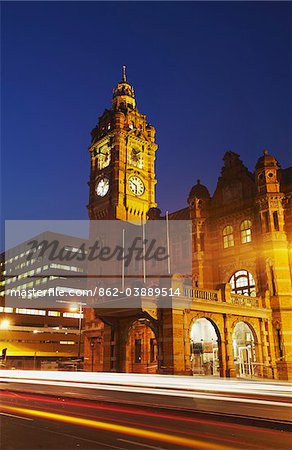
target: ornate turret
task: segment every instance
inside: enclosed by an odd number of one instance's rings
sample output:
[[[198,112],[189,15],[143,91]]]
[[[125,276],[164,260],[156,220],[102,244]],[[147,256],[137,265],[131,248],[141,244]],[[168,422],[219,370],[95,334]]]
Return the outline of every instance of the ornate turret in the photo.
[[[126,68],[125,64],[122,68],[122,80],[118,83],[117,87],[113,91],[113,98],[112,103],[114,108],[126,109],[128,108],[135,109],[136,105],[134,88],[127,82]]]
[[[259,193],[273,192],[275,193],[280,191],[280,185],[278,177],[278,170],[281,168],[276,158],[268,153],[268,150],[264,150],[263,155],[258,159],[255,170],[255,175],[256,179],[257,189]]]
[[[201,199],[210,199],[210,194],[207,187],[201,184],[200,180],[198,178],[197,183],[197,184],[193,186],[189,194],[188,199],[188,203],[190,203],[194,198]]]
[[[161,211],[160,209],[156,207],[153,207],[149,209],[147,213],[147,216],[149,220],[161,220]]]
[[[193,186],[189,194],[188,199],[190,214],[190,218],[192,222],[192,264],[193,268],[192,272],[193,284],[195,287],[199,287],[203,286],[206,274],[203,265],[206,239],[205,238],[206,229],[205,225],[207,213],[207,205],[210,199],[210,194],[206,186],[201,184],[200,180],[197,180],[197,184]]]

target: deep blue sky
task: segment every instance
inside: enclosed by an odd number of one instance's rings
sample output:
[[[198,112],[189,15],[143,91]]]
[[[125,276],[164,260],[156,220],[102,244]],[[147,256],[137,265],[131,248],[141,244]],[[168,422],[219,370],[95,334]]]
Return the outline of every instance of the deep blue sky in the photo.
[[[287,2],[229,2],[223,3],[143,2],[7,2],[2,4],[2,107],[3,217],[9,219],[68,219],[87,218],[89,159],[87,148],[90,142],[90,131],[105,108],[110,106],[112,89],[121,77],[120,72],[122,64],[127,64],[128,78],[135,88],[139,109],[156,128],[159,147],[157,154],[157,200],[161,209],[175,210],[185,206],[189,190],[198,178],[213,192],[221,167],[224,152],[230,149],[239,153],[251,171],[263,149],[267,148],[276,155],[283,167],[291,163],[291,71],[291,5]]]

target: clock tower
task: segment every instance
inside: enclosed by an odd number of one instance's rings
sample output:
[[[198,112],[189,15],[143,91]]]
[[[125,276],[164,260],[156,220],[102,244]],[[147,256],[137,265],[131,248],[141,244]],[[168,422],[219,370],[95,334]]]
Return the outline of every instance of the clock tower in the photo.
[[[147,218],[147,213],[150,208],[156,207],[155,198],[155,186],[156,182],[154,166],[155,162],[155,154],[157,147],[155,143],[155,128],[148,123],[145,116],[137,110],[134,89],[127,81],[125,65],[123,66],[122,79],[113,91],[112,107],[105,110],[99,119],[97,125],[92,131],[92,140],[89,148],[91,164],[89,185],[90,189],[88,210],[90,220],[102,220],[117,219],[134,222]]]

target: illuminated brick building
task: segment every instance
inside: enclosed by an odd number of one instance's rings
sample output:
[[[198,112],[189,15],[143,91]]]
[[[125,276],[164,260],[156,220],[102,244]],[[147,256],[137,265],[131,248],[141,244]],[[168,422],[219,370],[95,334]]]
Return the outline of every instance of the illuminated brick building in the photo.
[[[101,310],[87,310],[85,328],[85,369],[90,370],[150,372],[181,374],[201,374],[227,376],[253,376],[284,379],[291,378],[291,361],[292,355],[290,326],[291,322],[291,242],[292,224],[291,201],[291,168],[282,170],[276,159],[266,151],[258,160],[254,172],[249,172],[236,153],[229,151],[224,155],[224,164],[213,196],[199,181],[191,190],[185,208],[169,215],[169,220],[192,220],[192,280],[174,275],[172,285],[181,287],[184,298],[191,299],[190,307],[172,308]],[[127,81],[124,69],[122,80],[114,91],[112,107],[104,112],[92,134],[90,149],[91,158],[89,216],[90,220],[103,219],[140,220],[145,218],[163,220],[155,202],[155,130],[137,110],[133,88]]]

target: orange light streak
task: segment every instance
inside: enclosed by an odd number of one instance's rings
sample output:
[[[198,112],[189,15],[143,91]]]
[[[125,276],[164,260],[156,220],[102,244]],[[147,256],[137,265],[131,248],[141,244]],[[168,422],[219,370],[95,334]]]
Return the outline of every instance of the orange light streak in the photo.
[[[190,439],[179,436],[153,431],[145,430],[138,428],[131,427],[83,418],[48,412],[37,410],[33,410],[25,408],[14,407],[5,405],[1,405],[1,410],[15,412],[26,415],[50,420],[59,421],[71,424],[105,430],[137,437],[155,440],[168,443],[179,446],[183,448],[203,449],[210,450],[210,442],[206,442],[196,439]],[[232,447],[223,446],[218,444],[212,443],[212,450],[231,450]]]

